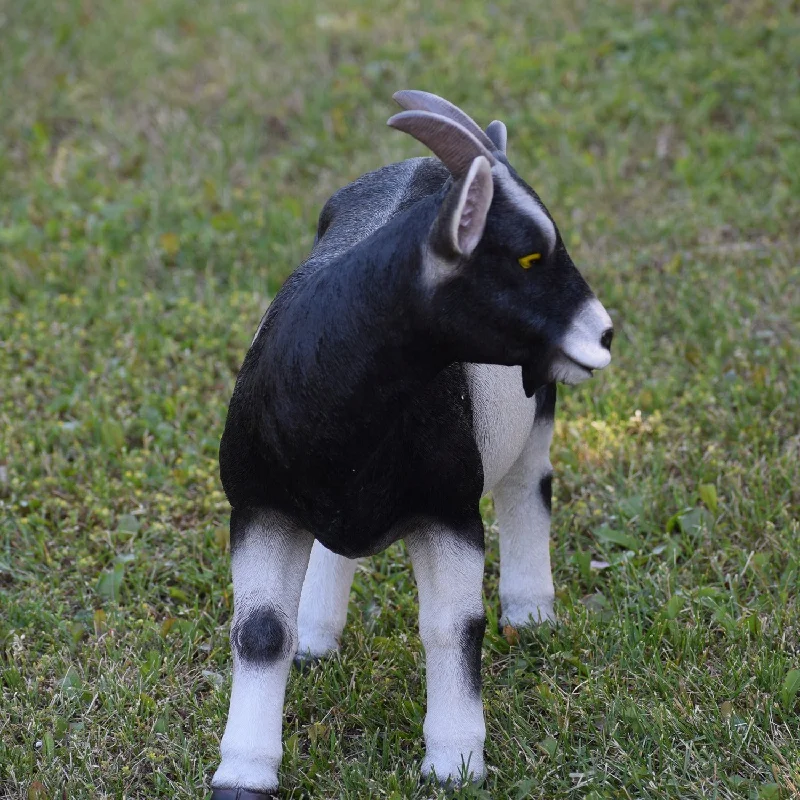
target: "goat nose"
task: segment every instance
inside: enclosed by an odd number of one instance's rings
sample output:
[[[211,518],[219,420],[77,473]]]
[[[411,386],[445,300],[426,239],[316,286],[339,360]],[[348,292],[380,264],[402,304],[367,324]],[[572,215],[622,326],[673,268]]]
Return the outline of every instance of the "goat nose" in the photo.
[[[614,332],[613,328],[607,328],[603,333],[600,339],[600,343],[603,348],[610,351],[610,347],[613,339]]]

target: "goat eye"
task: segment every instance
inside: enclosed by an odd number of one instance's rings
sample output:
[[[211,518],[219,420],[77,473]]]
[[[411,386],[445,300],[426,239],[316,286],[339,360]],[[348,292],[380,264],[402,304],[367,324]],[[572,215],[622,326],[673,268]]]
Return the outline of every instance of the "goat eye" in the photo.
[[[536,252],[519,258],[518,262],[523,269],[530,269],[534,262],[540,260],[542,256],[540,252]]]

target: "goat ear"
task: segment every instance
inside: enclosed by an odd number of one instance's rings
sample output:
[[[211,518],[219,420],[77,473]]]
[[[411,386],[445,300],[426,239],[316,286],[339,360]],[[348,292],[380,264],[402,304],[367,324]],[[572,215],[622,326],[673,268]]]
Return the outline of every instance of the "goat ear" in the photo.
[[[433,228],[431,238],[431,244],[439,253],[448,258],[469,257],[477,246],[484,232],[487,214],[492,201],[494,188],[490,162],[483,156],[478,156],[472,162],[465,175],[454,183],[445,199]]]

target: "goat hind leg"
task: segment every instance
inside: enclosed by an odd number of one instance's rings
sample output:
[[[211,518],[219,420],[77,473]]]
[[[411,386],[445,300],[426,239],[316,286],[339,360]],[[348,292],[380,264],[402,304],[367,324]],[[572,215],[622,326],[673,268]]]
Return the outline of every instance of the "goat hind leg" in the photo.
[[[518,460],[493,490],[494,502],[500,536],[500,596],[502,608],[501,625],[509,624],[515,627],[522,627],[537,623],[554,621],[554,593],[550,556],[550,516],[552,469],[549,457],[553,428],[552,413],[536,420],[524,449]]]
[[[339,641],[346,621],[350,590],[358,561],[335,554],[316,540],[313,546],[300,601],[298,616],[298,628],[299,640],[296,661],[300,663],[333,654],[339,649]]]

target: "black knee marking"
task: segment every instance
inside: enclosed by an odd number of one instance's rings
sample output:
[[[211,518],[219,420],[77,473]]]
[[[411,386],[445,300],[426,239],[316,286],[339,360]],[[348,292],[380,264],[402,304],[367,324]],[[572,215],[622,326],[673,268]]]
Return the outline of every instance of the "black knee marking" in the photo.
[[[536,402],[535,423],[537,424],[553,422],[555,412],[557,393],[556,383],[550,383],[537,390],[535,394]]]
[[[552,510],[552,472],[541,479],[539,486],[542,502],[550,514]]]
[[[232,627],[231,638],[232,645],[240,659],[248,663],[263,666],[268,665],[290,654],[292,641],[284,614],[268,606],[253,608],[243,618],[236,621]]]
[[[465,622],[461,632],[460,642],[464,655],[464,661],[465,677],[469,687],[476,695],[480,694],[482,685],[481,674],[481,655],[482,643],[486,625],[485,616],[471,618]]]

